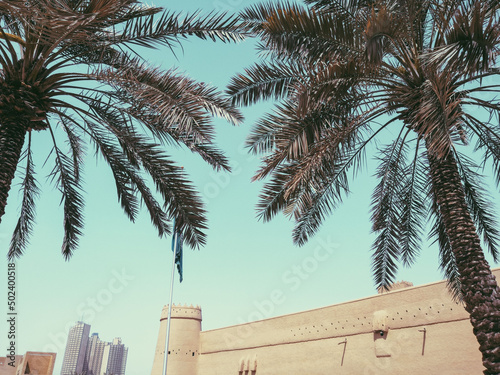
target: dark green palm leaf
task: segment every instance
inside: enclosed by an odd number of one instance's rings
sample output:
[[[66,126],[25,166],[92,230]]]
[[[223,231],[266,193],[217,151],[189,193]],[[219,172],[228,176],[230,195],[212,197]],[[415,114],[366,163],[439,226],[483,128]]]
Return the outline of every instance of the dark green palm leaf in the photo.
[[[57,188],[61,191],[62,197],[63,213],[64,211],[63,221],[64,235],[62,247],[62,253],[65,259],[69,259],[78,245],[79,238],[82,234],[83,224],[83,209],[84,203],[81,185],[76,177],[75,167],[72,160],[60,149],[54,144],[55,163],[54,167],[50,175],[51,179],[56,183]]]
[[[35,201],[40,192],[36,182],[31,146],[31,135],[30,133],[28,147],[23,158],[26,160],[26,165],[24,169],[24,175],[21,186],[23,192],[23,196],[19,218],[12,237],[8,254],[8,258],[11,259],[19,258],[23,254],[29,243],[29,237],[31,236],[35,222]]]

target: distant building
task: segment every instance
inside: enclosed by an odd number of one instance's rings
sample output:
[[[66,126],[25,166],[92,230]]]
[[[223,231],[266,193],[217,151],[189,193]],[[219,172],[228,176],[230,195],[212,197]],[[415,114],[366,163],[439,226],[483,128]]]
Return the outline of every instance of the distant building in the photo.
[[[8,357],[0,357],[0,375],[52,375],[56,357],[56,353],[36,352],[27,351],[25,355],[16,355],[14,362]]]
[[[78,322],[69,332],[67,344],[62,368],[61,375],[125,375],[126,364],[128,352],[128,348],[121,342],[121,338],[116,338],[111,342],[102,341],[96,332],[89,337],[90,325],[80,322]]]
[[[87,350],[86,361],[86,365],[84,369],[86,370],[86,374],[91,375],[99,375],[101,370],[101,366],[103,358],[104,350],[107,343],[99,339],[98,333],[93,333],[89,340]]]
[[[112,343],[107,343],[104,349],[100,375],[125,375],[126,362],[128,353],[128,349],[121,342],[121,338],[115,338]]]
[[[69,332],[62,366],[61,375],[66,375],[83,374],[86,361],[87,348],[89,339],[90,325],[78,321],[70,330]]]

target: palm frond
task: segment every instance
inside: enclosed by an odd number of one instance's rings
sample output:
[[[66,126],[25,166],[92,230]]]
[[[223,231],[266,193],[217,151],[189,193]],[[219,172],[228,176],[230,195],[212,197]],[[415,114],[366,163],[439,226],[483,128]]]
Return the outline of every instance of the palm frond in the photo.
[[[256,208],[258,218],[266,222],[271,220],[276,214],[282,211],[287,211],[287,207],[289,206],[289,201],[294,197],[288,193],[288,200],[285,196],[287,192],[285,187],[291,176],[297,169],[297,163],[293,162],[289,162],[280,166],[274,170],[270,180],[263,187]]]
[[[421,251],[422,236],[427,223],[426,218],[428,210],[427,183],[428,174],[425,166],[420,159],[419,154],[420,151],[417,145],[412,163],[409,164],[404,173],[405,177],[403,185],[401,198],[400,229],[400,245],[401,261],[403,265],[409,267],[414,263],[416,257]]]
[[[227,87],[226,93],[230,96],[234,105],[245,106],[256,103],[260,100],[271,99],[278,99],[286,97],[293,83],[297,82],[304,73],[299,66],[292,64],[280,62],[274,63],[265,63],[257,64],[249,68],[245,69],[245,74],[239,74],[231,79]]]
[[[478,234],[482,237],[483,241],[496,263],[499,257],[498,245],[500,240],[500,233],[498,229],[498,223],[495,217],[495,207],[487,192],[483,187],[485,184],[483,180],[483,176],[476,172],[480,168],[473,161],[465,155],[455,152],[455,157],[460,172],[469,209],[477,228]]]
[[[500,186],[500,126],[487,123],[478,120],[472,116],[468,116],[469,120],[475,126],[470,126],[477,136],[477,142],[475,146],[475,150],[484,150],[483,163],[483,168],[487,163],[491,162],[493,167],[493,171],[497,186]]]
[[[362,67],[354,60],[350,60],[342,63],[331,63],[324,67],[317,67],[310,72],[307,82],[308,88],[299,93],[299,102],[298,111],[303,112],[302,108],[304,106],[300,99],[300,94],[305,94],[311,98],[303,102],[307,103],[310,100],[335,107],[335,111],[339,113],[348,111],[353,108],[362,103],[368,103],[372,95],[376,94],[376,91],[370,92],[364,89],[366,84],[365,80],[370,78],[370,73]],[[367,112],[371,111],[368,107]]]
[[[40,192],[36,182],[31,146],[31,132],[29,136],[28,146],[23,157],[27,161],[23,172],[24,176],[21,184],[21,188],[23,192],[23,196],[21,206],[21,212],[12,237],[8,253],[8,259],[12,260],[21,256],[24,252],[29,243],[29,239],[32,233],[35,219],[35,201]]]
[[[224,42],[235,42],[243,40],[245,36],[238,22],[237,17],[228,15],[224,13],[213,13],[203,16],[198,12],[182,17],[180,13],[172,12],[165,12],[157,21],[153,15],[128,20],[125,24],[122,31],[116,37],[112,44],[133,44],[151,48],[160,45],[165,45],[171,48],[180,43],[180,40],[190,36],[195,36],[202,39],[209,39],[213,41],[220,40]]]
[[[312,5],[314,9],[325,13],[334,14],[345,14],[354,17],[358,9],[376,3],[372,0],[305,0],[305,3]]]
[[[267,114],[256,123],[251,132],[247,138],[246,144],[250,151],[255,154],[263,154],[271,152],[277,148],[278,139],[281,139],[282,150],[285,149],[286,142],[291,143],[296,138],[300,138],[300,133],[308,123],[298,118],[295,108],[292,102],[285,102],[282,104],[277,105],[273,114]],[[279,134],[285,128],[286,135]],[[287,153],[286,151],[282,153],[284,159]]]
[[[207,229],[206,222],[206,213],[201,198],[194,187],[188,180],[184,172],[182,167],[178,167],[168,160],[160,150],[154,155],[154,159],[148,160],[143,159],[143,164],[145,168],[151,176],[163,198],[165,209],[171,219],[175,218],[178,226],[182,228],[184,241],[190,246],[194,248],[198,248],[206,244],[206,235],[204,231]]]
[[[378,3],[377,6],[371,7],[371,11],[367,15],[365,31],[365,55],[368,61],[373,64],[379,65],[382,61],[386,53],[390,53],[392,48],[397,49],[401,52],[405,49],[402,45],[408,48],[409,41],[408,34],[412,32],[411,28],[413,22],[409,22],[407,10],[405,6],[401,6],[396,2]],[[400,58],[400,54],[393,54],[396,58]]]
[[[326,216],[342,203],[343,197],[349,194],[348,170],[353,167],[358,169],[364,156],[365,148],[369,142],[360,139],[352,140],[353,134],[347,130],[343,135],[338,131],[329,131],[325,137],[325,142],[320,142],[312,148],[309,153],[299,165],[298,171],[288,185],[297,184],[304,170],[309,170],[309,182],[300,187],[306,191],[299,197],[301,198],[294,211],[296,222],[292,235],[294,243],[300,246],[304,245],[311,236],[315,234]],[[324,148],[327,152],[318,152],[319,148]]]
[[[156,69],[151,69],[140,67],[135,67],[129,71],[122,73],[117,73],[111,70],[106,70],[95,75],[98,79],[107,81],[117,88],[116,97],[126,105],[121,110],[141,122],[158,137],[164,139],[167,135],[179,143],[183,143],[191,150],[199,154],[216,169],[229,169],[228,160],[215,148],[211,146],[213,135],[212,117],[221,117],[235,124],[242,122],[242,116],[235,108],[212,87],[192,80],[173,71],[163,72]],[[122,76],[129,78],[126,85],[122,86]],[[95,104],[100,100],[94,100]]]
[[[64,212],[63,219],[64,236],[62,247],[62,253],[66,260],[70,258],[78,245],[79,238],[82,234],[83,222],[83,209],[84,203],[82,193],[82,189],[80,184],[76,177],[76,173],[72,159],[67,156],[56,144],[53,133],[51,132],[54,144],[53,149],[55,157],[55,164],[53,169],[50,174],[50,178],[55,182],[62,195],[61,200]]]
[[[75,174],[75,178],[77,182],[80,178],[80,165],[82,165],[85,154],[84,144],[83,140],[80,135],[76,133],[73,127],[74,122],[70,121],[68,117],[64,116],[60,116],[60,122],[67,136],[68,143],[70,147],[73,163]]]
[[[372,247],[373,252],[372,259],[372,268],[377,288],[387,288],[394,280],[397,269],[397,264],[401,256],[400,240],[401,236],[400,230],[401,204],[400,198],[403,188],[402,182],[406,180],[407,160],[408,146],[405,142],[405,138],[402,134],[403,129],[399,136],[389,145],[380,151],[381,156],[379,158],[380,163],[375,176],[380,180],[372,195],[372,214],[371,219],[373,232],[377,233],[377,237]]]
[[[101,106],[94,105],[92,109],[98,114],[107,130],[116,136],[123,149],[123,153],[131,164],[142,168],[150,175],[156,186],[158,192],[162,195],[164,202],[164,207],[169,218],[175,218],[177,224],[182,231],[186,242],[193,247],[199,247],[205,244],[205,235],[202,231],[207,228],[205,224],[206,219],[203,205],[200,198],[184,174],[182,167],[178,167],[173,164],[158,146],[150,143],[144,137],[137,134],[133,128],[123,123],[120,113]],[[150,214],[158,215],[156,204]]]
[[[490,8],[487,3],[479,1],[473,1],[468,4],[464,3],[457,9],[453,16],[453,20],[446,31],[442,45],[438,45],[436,50],[429,54],[429,60],[435,63],[442,64],[446,64],[445,69],[463,70],[470,74],[488,70],[494,63],[500,44],[500,31],[498,28],[498,15],[491,17]]]
[[[254,175],[254,180],[265,178],[272,170],[275,167],[286,160],[296,160],[307,154],[311,145],[316,141],[320,140],[322,132],[330,126],[331,122],[337,120],[334,113],[328,113],[326,109],[320,105],[317,109],[312,108],[304,117],[298,114],[293,101],[289,101],[277,106],[276,113],[266,117],[258,122],[247,140],[247,145],[255,152],[262,150],[271,150],[275,151],[264,159],[264,166]]]
[[[242,117],[238,110],[233,108],[228,100],[216,92],[215,88],[203,83],[197,82],[174,70],[163,71],[159,69],[142,66],[135,66],[130,65],[119,70],[111,69],[105,69],[94,74],[94,78],[108,83],[117,89],[116,95],[124,103],[131,103],[131,114],[139,120],[146,115],[143,121],[146,125],[149,118],[154,118],[156,125],[160,125],[164,129],[175,128],[179,131],[195,134],[199,141],[211,140],[213,133],[212,127],[208,126],[211,122],[211,116],[217,116],[236,124],[241,123]]]
[[[342,60],[349,56],[361,55],[361,35],[357,34],[352,24],[352,19],[339,14],[333,17],[290,4],[287,8],[281,9],[268,18],[263,25],[265,32],[263,39],[267,50],[277,59],[304,59],[317,63],[331,61]]]
[[[115,140],[98,124],[88,121],[86,123],[97,151],[101,154],[110,167],[114,177],[119,202],[130,220],[134,222],[139,210],[137,193],[138,191],[149,213],[151,221],[157,230],[160,237],[170,233],[167,216],[141,176],[137,170],[119,147],[115,144]]]
[[[276,145],[275,153],[264,159],[264,165],[254,178],[262,178],[272,171],[271,183],[265,185],[258,208],[264,219],[268,221],[281,208],[286,215],[295,219],[296,223],[293,233],[294,244],[302,245],[317,231],[325,216],[341,203],[342,197],[349,192],[347,173],[351,167],[359,167],[360,161],[364,156],[364,150],[369,141],[363,141],[358,126],[364,123],[363,118],[351,117],[341,117],[333,111],[329,113],[321,107],[314,109],[303,118],[293,117],[294,112],[288,113],[287,123],[280,130],[273,141]]]
[[[263,27],[266,23],[269,18],[274,14],[290,7],[291,6],[289,2],[281,1],[275,1],[277,2],[272,2],[256,4],[246,8],[239,14],[239,18],[243,21],[246,29],[257,35],[265,36]]]
[[[131,221],[136,219],[143,202],[160,236],[170,233],[169,221],[175,217],[188,244],[197,248],[205,243],[206,215],[201,199],[184,173],[161,148],[165,145],[184,145],[189,150],[196,153],[216,170],[229,170],[229,160],[214,144],[215,133],[213,119],[219,117],[237,126],[244,118],[227,97],[213,86],[196,81],[176,71],[150,67],[134,47],[168,46],[171,50],[187,37],[229,42],[244,40],[246,32],[238,18],[224,13],[178,13],[144,5],[136,0],[81,0],[59,1],[48,0],[0,2],[0,114],[4,134],[6,125],[16,124],[18,131],[9,136],[17,140],[15,154],[6,160],[12,166],[0,204],[1,217],[19,157],[25,134],[32,130],[47,130],[51,132],[54,144],[51,156],[55,158],[55,165],[49,176],[61,192],[64,215],[63,255],[67,260],[77,247],[83,224],[83,207],[81,166],[85,160],[86,142],[90,142],[108,163],[115,179],[119,203]],[[64,131],[68,147],[67,154],[56,143],[58,129]],[[25,203],[30,200],[30,181],[25,177]],[[23,228],[30,231],[30,226],[20,223],[14,235],[20,238]],[[31,213],[24,205],[20,216],[28,223]],[[25,246],[21,237],[16,252],[20,254]],[[9,153],[4,141],[0,153]],[[59,121],[57,129],[50,122]],[[156,192],[148,186],[155,184]]]

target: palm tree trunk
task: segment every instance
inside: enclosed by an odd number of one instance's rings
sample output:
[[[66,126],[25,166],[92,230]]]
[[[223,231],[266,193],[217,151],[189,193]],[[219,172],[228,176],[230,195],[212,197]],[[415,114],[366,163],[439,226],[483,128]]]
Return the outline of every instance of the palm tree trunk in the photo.
[[[429,155],[430,171],[433,186],[439,208],[451,246],[456,258],[466,311],[470,314],[473,331],[479,343],[485,369],[484,374],[500,374],[500,290],[481,249],[481,243],[466,203],[464,191],[455,159],[450,151],[447,156],[439,159]]]
[[[7,203],[7,199],[16,168],[19,161],[26,134],[26,127],[22,126],[18,124],[10,122],[6,124],[0,124],[0,224],[5,211],[5,207]]]

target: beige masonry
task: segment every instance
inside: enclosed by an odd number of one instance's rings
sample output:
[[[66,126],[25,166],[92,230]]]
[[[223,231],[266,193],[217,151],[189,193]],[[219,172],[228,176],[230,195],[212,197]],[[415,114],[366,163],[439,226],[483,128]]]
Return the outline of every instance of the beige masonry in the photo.
[[[468,315],[462,306],[452,300],[447,290],[445,281],[396,290],[366,298],[317,309],[209,331],[201,331],[201,309],[197,307],[177,306],[173,305],[168,375],[274,375],[279,374],[300,375],[348,374],[352,375],[399,374],[480,375],[483,371],[481,357]],[[163,348],[165,341],[167,307],[163,307],[160,330],[152,375],[161,375],[163,366]],[[498,280],[500,274],[500,268],[493,271]]]

